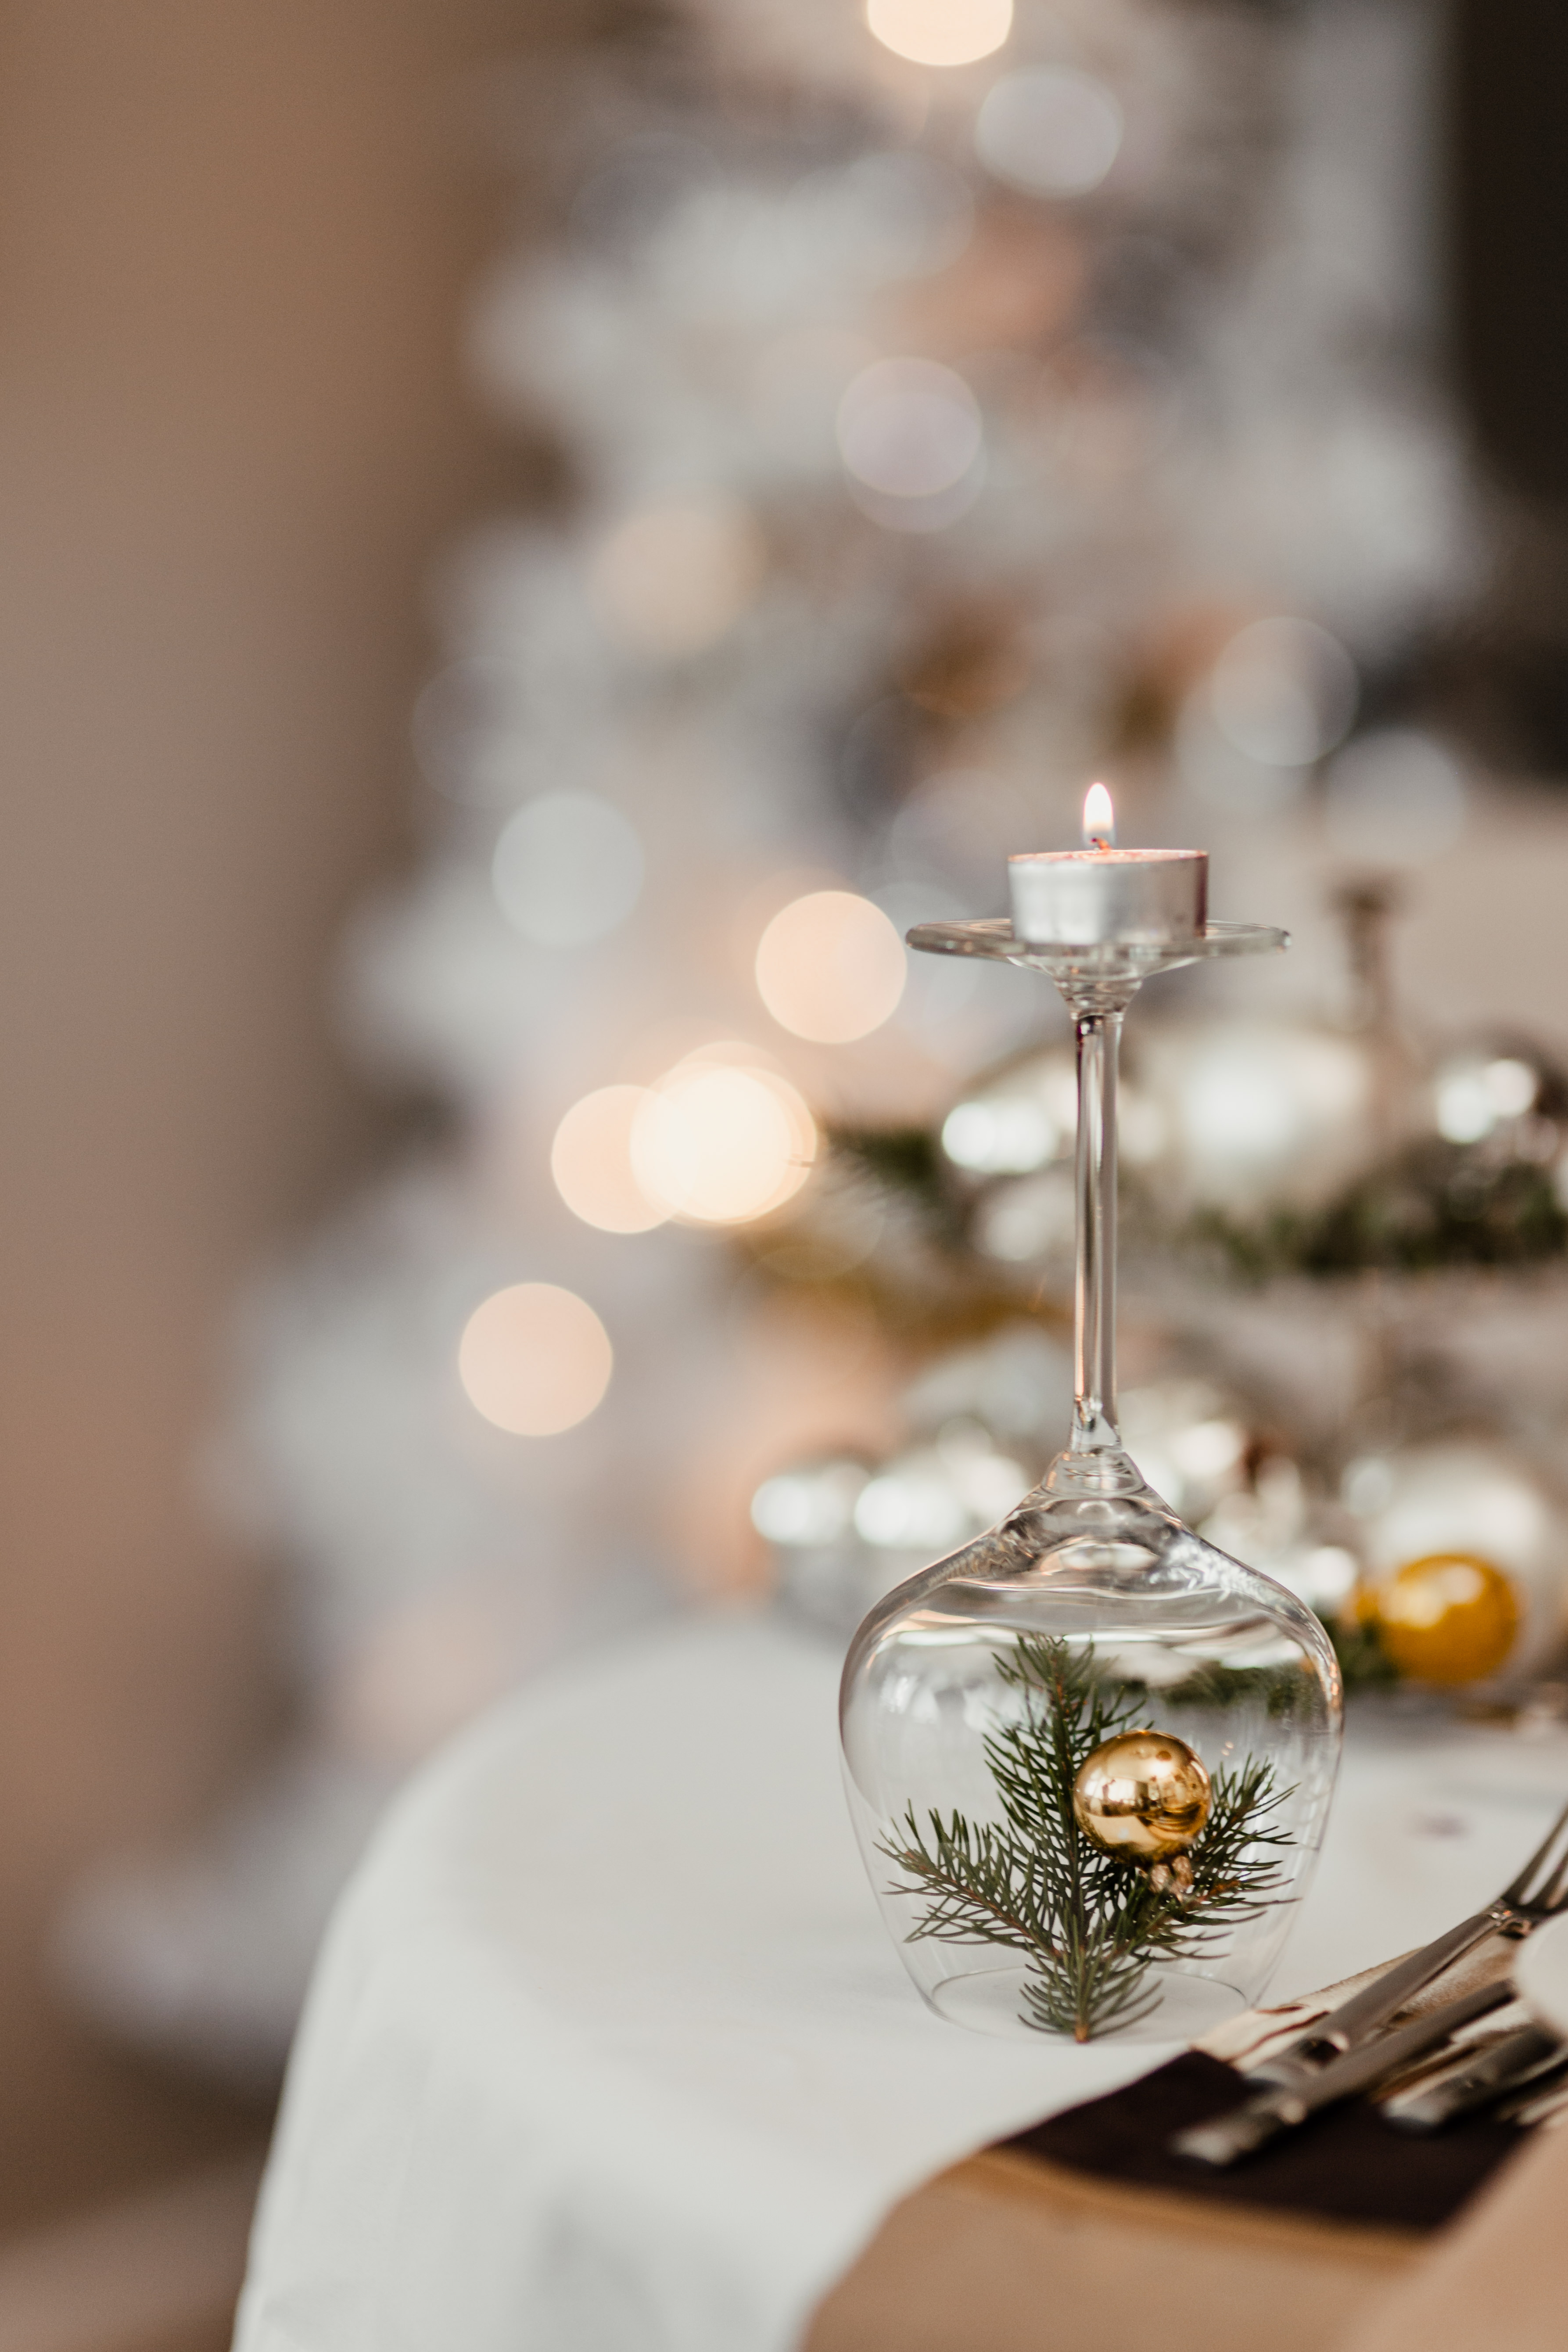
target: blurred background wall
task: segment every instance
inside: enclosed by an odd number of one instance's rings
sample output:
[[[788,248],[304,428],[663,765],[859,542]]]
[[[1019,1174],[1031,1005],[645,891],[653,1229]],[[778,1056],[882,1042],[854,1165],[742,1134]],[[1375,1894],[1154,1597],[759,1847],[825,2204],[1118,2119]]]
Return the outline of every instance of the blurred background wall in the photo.
[[[193,1494],[192,1444],[208,1416],[226,1308],[256,1253],[334,1193],[375,1142],[375,1116],[347,1080],[324,1032],[324,965],[345,904],[399,850],[405,824],[406,710],[422,660],[421,579],[438,537],[505,490],[507,465],[458,385],[458,302],[494,226],[483,179],[459,160],[453,95],[475,60],[545,27],[538,0],[272,0],[255,9],[196,0],[6,0],[0,21],[0,671],[6,843],[0,862],[0,2224],[14,2225],[241,2130],[216,2101],[145,2078],[88,2043],[48,2003],[37,1958],[44,1923],[75,1863],[110,1835],[183,1819],[253,1741],[269,1702],[258,1565],[228,1556]]]

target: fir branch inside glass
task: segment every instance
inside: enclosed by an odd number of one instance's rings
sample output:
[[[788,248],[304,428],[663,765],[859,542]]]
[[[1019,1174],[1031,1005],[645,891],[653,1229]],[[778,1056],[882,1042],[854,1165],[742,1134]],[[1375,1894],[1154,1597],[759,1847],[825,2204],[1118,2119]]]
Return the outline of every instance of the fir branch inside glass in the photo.
[[[1002,1945],[1024,1957],[1022,2022],[1081,2040],[1146,2019],[1158,2004],[1160,1987],[1147,1977],[1152,1961],[1195,1960],[1215,1950],[1230,1929],[1276,1900],[1282,1875],[1275,1853],[1294,1843],[1277,1817],[1286,1796],[1267,1762],[1214,1773],[1208,1821],[1188,1853],[1190,1885],[1156,1886],[1147,1871],[1102,1853],[1080,1830],[1073,1811],[1073,1788],[1079,1769],[1099,1746],[1138,1723],[1147,1695],[1112,1683],[1097,1665],[1092,1644],[1025,1635],[996,1664],[997,1675],[1017,1696],[1017,1711],[987,1734],[984,1748],[1004,1819],[997,1823],[908,1808],[879,1846],[902,1875],[889,1891],[922,1898],[922,1908],[909,1938]]]

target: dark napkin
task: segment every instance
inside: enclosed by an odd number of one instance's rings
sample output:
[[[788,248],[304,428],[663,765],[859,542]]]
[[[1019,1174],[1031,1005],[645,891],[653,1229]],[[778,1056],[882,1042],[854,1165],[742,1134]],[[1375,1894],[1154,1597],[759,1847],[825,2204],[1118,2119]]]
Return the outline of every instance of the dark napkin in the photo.
[[[1258,2087],[1231,2065],[1193,2049],[1120,2090],[1050,2118],[1001,2144],[1009,2150],[1090,2175],[1185,2196],[1207,2205],[1247,2207],[1415,2232],[1433,2231],[1449,2221],[1500,2165],[1530,2137],[1527,2128],[1484,2116],[1467,2118],[1429,2137],[1396,2132],[1365,2097],[1346,2102],[1297,2127],[1258,2154],[1228,2168],[1215,2169],[1168,2153],[1168,2142],[1178,2131],[1237,2105]]]

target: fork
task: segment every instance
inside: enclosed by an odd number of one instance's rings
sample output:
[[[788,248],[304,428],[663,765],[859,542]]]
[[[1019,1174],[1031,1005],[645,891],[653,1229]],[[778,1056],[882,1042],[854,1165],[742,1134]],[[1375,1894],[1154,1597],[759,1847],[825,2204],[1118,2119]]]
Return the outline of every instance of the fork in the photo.
[[[1491,1904],[1394,1966],[1373,1984],[1321,2019],[1293,2052],[1257,2071],[1252,2079],[1267,2086],[1239,2107],[1176,2137],[1173,2150],[1215,2167],[1234,2163],[1343,2096],[1367,2090],[1423,2048],[1436,2046],[1455,2028],[1510,1997],[1507,1982],[1482,1988],[1377,2042],[1377,2032],[1424,1988],[1493,1933],[1521,1938],[1568,1904],[1568,1811],[1565,1805],[1543,1842]]]
[[[1507,1886],[1486,1907],[1395,1964],[1363,1990],[1317,2021],[1292,2049],[1257,2070],[1253,2079],[1266,2083],[1297,2082],[1330,2058],[1359,2047],[1444,1971],[1494,1933],[1520,1938],[1568,1905],[1568,1808],[1565,1804],[1544,1838]]]

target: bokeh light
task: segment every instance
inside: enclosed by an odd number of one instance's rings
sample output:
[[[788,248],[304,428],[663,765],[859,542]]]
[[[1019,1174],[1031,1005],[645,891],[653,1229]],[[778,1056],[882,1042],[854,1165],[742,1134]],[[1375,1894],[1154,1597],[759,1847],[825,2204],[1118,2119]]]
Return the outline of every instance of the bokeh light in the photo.
[[[839,403],[837,440],[845,467],[859,483],[889,499],[930,499],[954,488],[976,467],[984,450],[984,430],[978,404],[966,382],[952,370],[923,359],[892,359],[876,362],[855,377]]]
[[[1124,125],[1121,109],[1112,92],[1096,78],[1069,67],[1043,67],[1018,71],[999,80],[988,93],[976,120],[974,143],[978,159],[993,175],[1026,193],[1058,197],[1085,194],[1104,182],[1121,147]]]
[[[540,1436],[560,1433],[584,1420],[601,1402],[610,1381],[614,1354],[603,1324],[585,1300],[553,1284],[527,1283],[508,1286],[487,1298],[468,1318],[458,1349],[458,1375],[470,1402],[489,1423],[512,1434]]]
[[[1527,1063],[1510,1055],[1488,1059],[1468,1055],[1453,1061],[1438,1072],[1434,1084],[1435,1120],[1439,1133],[1451,1143],[1467,1144],[1481,1141],[1504,1121],[1521,1118],[1533,1108],[1539,1090],[1539,1074]]]
[[[1018,1095],[994,1100],[980,1098],[959,1103],[948,1115],[942,1131],[942,1146],[949,1160],[968,1171],[986,1175],[1030,1172],[1052,1160],[1060,1147],[1061,1129],[1042,1099]]]
[[[769,1069],[696,1057],[678,1065],[647,1096],[633,1118],[631,1161],[637,1181],[647,1198],[673,1215],[701,1223],[746,1223],[784,1205],[805,1184],[816,1153],[817,1131],[805,1102],[790,1085]]]
[[[972,62],[995,52],[1007,38],[1013,22],[1013,0],[868,0],[867,23],[877,38],[896,54],[921,64],[949,68]]]
[[[1240,631],[1222,651],[1211,679],[1211,704],[1220,732],[1239,752],[1266,766],[1294,768],[1312,762],[1334,748],[1350,730],[1358,702],[1358,679],[1352,661],[1337,639],[1313,623],[1281,617],[1258,621]]]
[[[1415,865],[1441,854],[1456,844],[1465,826],[1468,796],[1464,779],[1452,755],[1436,740],[1414,729],[1392,728],[1376,730],[1349,745],[1334,761],[1329,773],[1324,806],[1326,828],[1334,848],[1346,856],[1380,866]]]
[[[1185,1058],[1177,1081],[1177,1121],[1187,1176],[1204,1199],[1257,1197],[1259,1187],[1286,1193],[1294,1182],[1305,1182],[1342,1140],[1363,1133],[1369,1110],[1369,1067],[1353,1039],[1278,1025],[1233,1024],[1206,1034]]]
[[[645,509],[623,522],[601,545],[593,566],[592,585],[596,604],[617,635],[637,652],[667,659],[693,655],[718,642],[752,602],[764,575],[765,553],[759,530],[748,509],[733,500],[718,499],[668,502]]]
[[[613,931],[631,911],[640,893],[645,867],[636,829],[621,813],[595,794],[574,792],[544,793],[521,808],[502,830],[492,857],[492,883],[500,908],[513,928],[534,945],[574,946],[590,942]]]
[[[568,1110],[556,1130],[551,1155],[552,1174],[563,1200],[578,1218],[600,1230],[626,1234],[647,1231],[665,1221],[669,1211],[647,1196],[639,1184],[632,1159],[632,1136],[637,1114],[651,1097],[647,1087],[617,1084],[590,1093]]]
[[[765,1006],[781,1026],[794,1034],[816,1043],[847,1043],[868,1034],[889,1018],[902,996],[907,972],[905,951],[898,932],[885,913],[869,900],[849,892],[831,890],[810,893],[781,909],[764,930],[755,957],[755,982]]]

